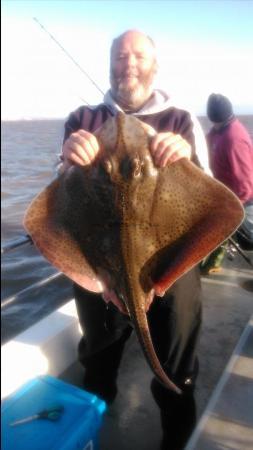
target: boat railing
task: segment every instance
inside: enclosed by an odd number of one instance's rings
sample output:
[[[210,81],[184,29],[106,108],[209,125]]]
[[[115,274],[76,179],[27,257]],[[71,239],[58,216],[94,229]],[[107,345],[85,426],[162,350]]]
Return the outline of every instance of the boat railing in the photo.
[[[44,286],[63,275],[62,272],[57,272],[45,278],[34,283],[26,288],[19,291],[15,294],[5,299],[1,303],[1,309],[2,309],[16,302],[22,295],[34,290],[40,288]],[[5,244],[1,247],[1,254],[3,255],[15,250],[23,246],[28,244],[33,245],[33,241],[29,235],[26,235],[9,243]]]

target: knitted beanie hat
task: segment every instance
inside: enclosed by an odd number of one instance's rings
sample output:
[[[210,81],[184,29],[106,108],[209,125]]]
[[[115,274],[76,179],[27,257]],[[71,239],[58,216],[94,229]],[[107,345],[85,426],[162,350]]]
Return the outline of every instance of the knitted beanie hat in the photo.
[[[207,115],[210,121],[214,122],[215,123],[223,122],[227,120],[232,117],[233,117],[233,110],[232,105],[229,99],[226,97],[220,94],[214,94],[214,93],[209,96],[207,103]]]

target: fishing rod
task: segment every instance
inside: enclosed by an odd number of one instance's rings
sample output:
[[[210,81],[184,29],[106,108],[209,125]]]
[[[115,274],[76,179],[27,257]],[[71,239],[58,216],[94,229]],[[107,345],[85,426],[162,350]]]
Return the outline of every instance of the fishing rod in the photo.
[[[10,305],[16,303],[17,300],[25,294],[36,289],[40,288],[61,277],[64,275],[62,272],[57,272],[43,279],[38,281],[31,285],[21,290],[15,294],[5,299],[1,302],[1,310]]]
[[[17,248],[23,246],[27,244],[33,244],[33,242],[30,236],[28,234],[8,243],[3,245],[1,248],[1,254],[4,254],[16,249]]]
[[[41,28],[44,32],[50,36],[50,37],[70,59],[79,69],[89,80],[98,90],[104,97],[105,94],[100,88],[97,84],[88,74],[80,65],[70,54],[59,42],[40,22],[35,16],[33,19]],[[88,104],[86,101],[84,102]]]
[[[228,239],[229,242],[233,247],[245,260],[252,268],[253,266],[251,260],[240,247],[240,245],[231,237],[229,238]]]

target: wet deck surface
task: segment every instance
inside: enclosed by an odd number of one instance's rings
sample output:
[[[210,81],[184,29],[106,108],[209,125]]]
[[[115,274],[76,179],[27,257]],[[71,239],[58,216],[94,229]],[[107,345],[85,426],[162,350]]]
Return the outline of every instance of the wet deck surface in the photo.
[[[221,449],[242,450],[253,450],[253,345],[253,314],[251,319],[245,328],[219,381],[215,388],[207,407],[188,443],[186,450],[217,450]]]
[[[238,341],[253,312],[253,270],[238,254],[233,261],[225,260],[223,271],[218,274],[202,277],[203,323],[199,349],[200,369],[195,396],[197,407],[197,414],[200,418],[218,381],[222,374]],[[105,415],[100,438],[100,450],[158,450],[161,438],[161,430],[159,412],[150,391],[150,384],[152,376],[133,333],[126,346],[118,379],[118,394],[113,404],[109,406]],[[82,368],[76,364],[73,379],[73,371],[65,373],[62,378],[80,386],[83,374]],[[251,259],[253,255],[248,252]]]

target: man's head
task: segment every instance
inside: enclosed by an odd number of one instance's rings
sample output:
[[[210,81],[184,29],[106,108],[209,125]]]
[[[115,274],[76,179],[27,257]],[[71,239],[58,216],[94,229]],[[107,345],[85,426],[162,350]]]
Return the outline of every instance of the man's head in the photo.
[[[123,109],[132,111],[140,109],[143,104],[148,100],[152,93],[152,84],[157,67],[155,47],[153,41],[146,35],[136,30],[129,30],[121,35],[113,41],[111,48],[110,75],[111,89],[112,95],[116,101]]]
[[[210,121],[213,122],[216,127],[222,126],[224,124],[228,122],[234,117],[232,105],[229,99],[226,97],[220,94],[214,94],[214,93],[209,96],[207,103],[207,115]]]

